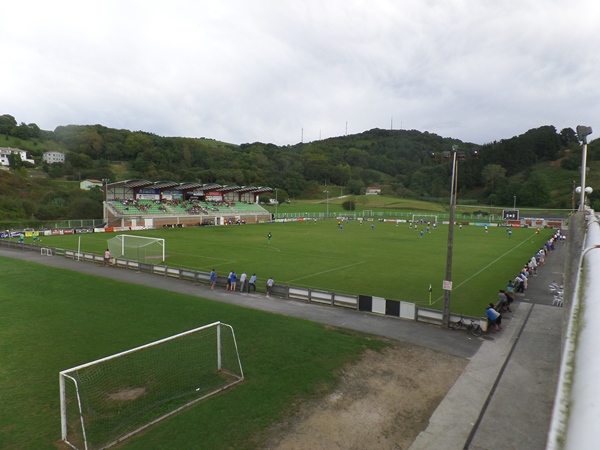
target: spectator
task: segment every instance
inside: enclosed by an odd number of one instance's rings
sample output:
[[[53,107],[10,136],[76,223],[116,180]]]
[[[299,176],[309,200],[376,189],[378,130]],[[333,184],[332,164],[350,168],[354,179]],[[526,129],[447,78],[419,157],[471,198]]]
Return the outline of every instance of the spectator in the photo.
[[[248,288],[248,292],[250,292],[250,287],[255,293],[256,289],[255,282],[256,282],[256,278],[257,278],[255,273],[253,273],[249,280]]]
[[[486,316],[487,316],[490,327],[492,327],[492,332],[496,332],[500,330],[501,328],[500,324],[501,322],[501,315],[494,309],[494,305],[491,303],[487,306],[486,311]]]
[[[211,283],[209,288],[214,290],[217,278],[217,274],[214,268],[213,268],[210,273],[210,281]]]
[[[243,272],[240,277],[240,292],[244,292],[245,284],[247,276],[246,272]]]
[[[504,290],[499,290],[498,299],[498,306],[500,309],[500,311],[507,311],[512,312],[511,308],[509,304],[507,296]]]
[[[269,297],[272,290],[273,285],[274,287],[274,282],[273,277],[271,277],[267,280],[266,287],[266,296]]]

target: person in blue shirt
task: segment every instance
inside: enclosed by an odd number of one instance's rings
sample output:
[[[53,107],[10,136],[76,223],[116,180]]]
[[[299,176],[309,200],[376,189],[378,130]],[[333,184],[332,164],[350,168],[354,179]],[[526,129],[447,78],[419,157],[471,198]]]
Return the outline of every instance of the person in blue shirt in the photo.
[[[210,285],[210,289],[214,289],[216,284],[217,276],[215,269],[212,269],[210,273],[210,279],[211,283]]]
[[[237,277],[237,276],[234,271],[232,271],[231,276],[231,285],[230,290],[232,291],[236,291]]]

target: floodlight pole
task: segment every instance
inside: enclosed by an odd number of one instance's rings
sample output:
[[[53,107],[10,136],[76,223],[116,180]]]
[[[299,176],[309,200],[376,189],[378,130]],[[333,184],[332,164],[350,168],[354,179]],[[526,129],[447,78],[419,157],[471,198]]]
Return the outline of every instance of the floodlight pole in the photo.
[[[514,195],[513,198],[514,202],[513,203],[513,210],[516,210],[516,195]]]
[[[104,196],[103,201],[103,220],[107,225],[108,221],[108,217],[107,196],[107,186],[110,179],[102,179],[103,187],[103,192]]]
[[[276,201],[275,206],[276,204],[275,220],[277,219],[278,209],[278,190],[279,189],[275,188],[276,197]]]
[[[326,191],[322,191],[326,194],[326,220],[328,217],[328,196],[329,192],[328,190],[324,190]]]
[[[587,136],[592,133],[592,127],[579,125],[577,128],[577,134],[579,138],[582,142],[582,152],[581,175],[581,187],[580,198],[579,211],[585,211],[585,196],[586,178],[587,156]]]
[[[453,245],[455,218],[455,212],[457,188],[457,145],[452,145],[452,178],[450,198],[450,213],[448,235],[447,254],[446,269],[445,284],[450,284],[444,287],[444,299],[442,321],[442,329],[449,329],[450,317],[450,305],[451,291],[452,269]]]

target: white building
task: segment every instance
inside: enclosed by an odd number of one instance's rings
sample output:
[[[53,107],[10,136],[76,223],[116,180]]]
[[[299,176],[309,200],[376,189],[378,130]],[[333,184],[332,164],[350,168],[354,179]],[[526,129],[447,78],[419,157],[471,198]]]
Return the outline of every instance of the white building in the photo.
[[[9,160],[9,156],[13,154],[18,154],[23,162],[27,162],[35,165],[35,160],[27,158],[27,152],[24,150],[10,148],[4,147],[0,147],[0,166],[10,167]]]
[[[96,186],[98,187],[102,187],[102,181],[98,180],[91,179],[87,179],[80,182],[80,189],[85,190],[89,190],[94,187]]]
[[[65,154],[61,152],[55,151],[47,151],[49,152],[44,152],[43,157],[43,161],[49,164],[60,163],[64,163],[65,161]]]

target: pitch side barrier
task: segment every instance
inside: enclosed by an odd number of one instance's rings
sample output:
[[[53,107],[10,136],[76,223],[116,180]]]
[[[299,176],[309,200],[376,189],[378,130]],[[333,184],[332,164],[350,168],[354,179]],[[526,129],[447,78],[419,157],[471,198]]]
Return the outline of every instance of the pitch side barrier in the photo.
[[[344,308],[403,319],[423,322],[442,326],[442,312],[436,310],[420,307],[413,303],[399,300],[367,295],[353,295],[303,287],[275,284],[271,291],[273,297],[298,300],[316,304]],[[110,263],[112,267],[172,278],[204,285],[210,285],[210,273],[197,271],[161,265],[157,265],[128,260],[123,258],[111,258]],[[51,247],[0,240],[0,246],[35,252],[43,256],[57,256],[75,260],[103,265],[104,261],[103,255]],[[227,284],[227,277],[218,275],[216,285],[224,288]],[[265,289],[261,285],[257,285],[257,293],[264,293]],[[459,321],[460,316],[452,315],[450,321]]]

